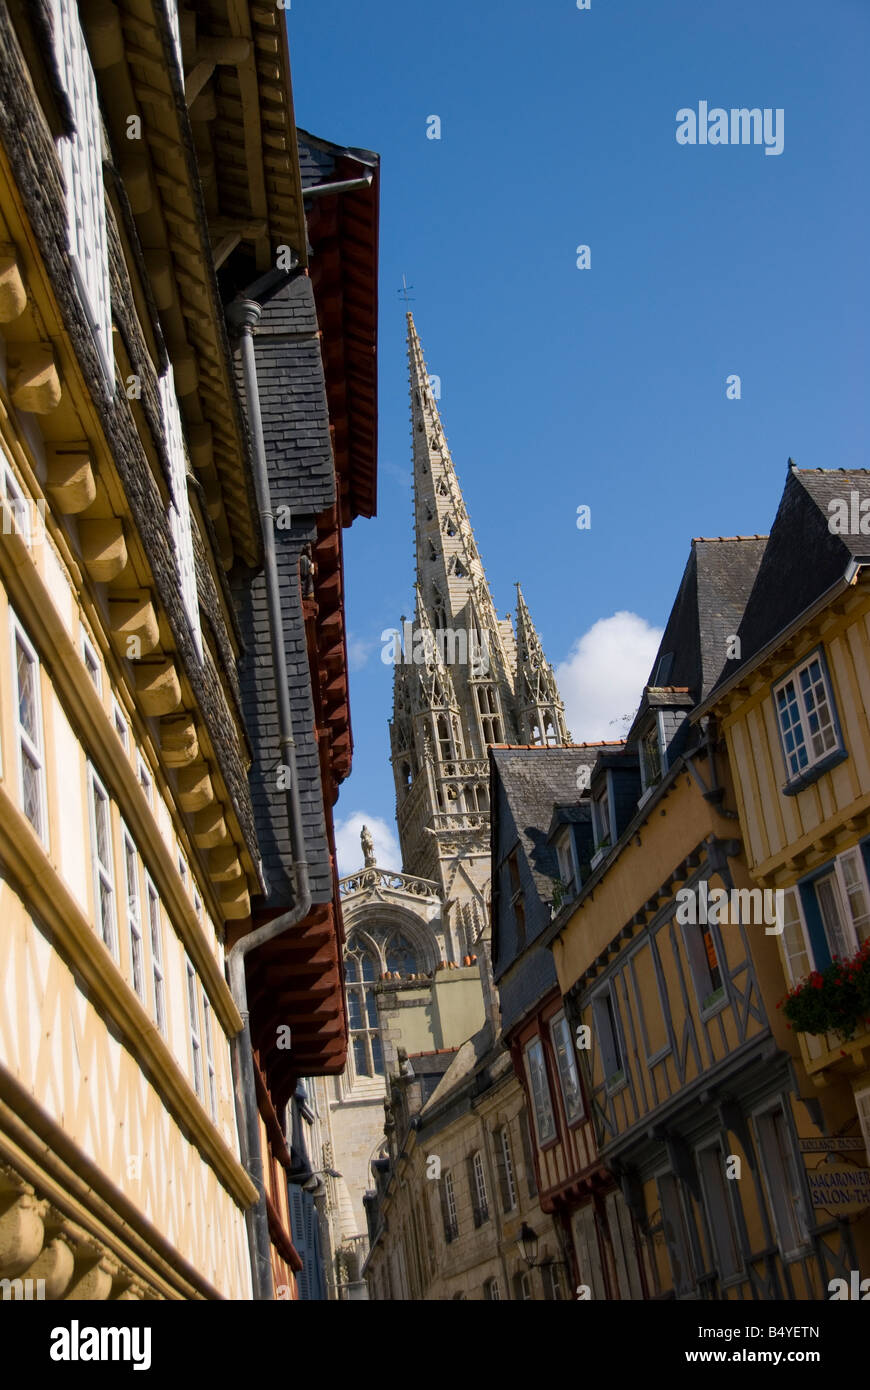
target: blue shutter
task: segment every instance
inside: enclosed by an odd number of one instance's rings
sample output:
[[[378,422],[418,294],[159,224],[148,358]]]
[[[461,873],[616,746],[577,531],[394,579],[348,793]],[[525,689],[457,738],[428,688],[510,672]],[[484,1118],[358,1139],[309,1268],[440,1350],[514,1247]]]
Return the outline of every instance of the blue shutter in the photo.
[[[816,969],[823,970],[832,963],[831,954],[823,924],[813,879],[809,882],[802,882],[798,884],[806,923],[816,964]]]

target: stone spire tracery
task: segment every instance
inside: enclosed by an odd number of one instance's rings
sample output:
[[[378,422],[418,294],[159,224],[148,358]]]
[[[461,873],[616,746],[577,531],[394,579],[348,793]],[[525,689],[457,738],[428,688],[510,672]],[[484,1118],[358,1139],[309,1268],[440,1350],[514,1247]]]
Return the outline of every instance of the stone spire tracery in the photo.
[[[446,438],[413,318],[407,315],[413,461],[416,570],[416,605],[414,625],[403,624],[403,652],[395,671],[391,750],[396,785],[398,826],[405,870],[442,881],[448,896],[462,879],[470,896],[473,882],[483,894],[488,867],[488,769],[485,750],[491,743],[535,741],[567,742],[563,709],[553,677],[521,593],[516,637],[510,617],[498,617]]]

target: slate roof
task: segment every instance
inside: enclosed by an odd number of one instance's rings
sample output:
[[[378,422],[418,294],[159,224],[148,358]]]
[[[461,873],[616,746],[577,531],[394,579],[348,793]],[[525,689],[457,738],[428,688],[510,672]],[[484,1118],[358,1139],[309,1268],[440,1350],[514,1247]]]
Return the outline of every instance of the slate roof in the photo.
[[[870,470],[803,470],[790,463],[782,498],[743,617],[736,631],[741,643],[741,660],[727,662],[715,685],[723,684],[843,576],[851,558],[870,555],[870,535],[833,535],[829,529],[828,503],[835,499],[849,500],[851,492],[857,492],[860,500],[870,499]]]
[[[555,805],[565,806],[579,801],[581,794],[577,786],[577,773],[581,765],[593,767],[601,749],[601,745],[587,744],[564,747],[491,747],[489,751],[498,776],[501,781],[539,895],[543,901],[549,901],[553,888],[552,879],[559,876],[558,860],[555,849],[546,842]]]
[[[713,688],[726,661],[727,639],[737,632],[767,544],[766,536],[693,538],[690,553],[647,683],[654,691],[654,698],[644,698],[638,717],[652,704],[656,706],[679,705],[698,702]],[[673,698],[660,698],[666,690]],[[634,726],[628,735],[631,741],[635,731]]]
[[[332,885],[310,676],[298,579],[299,556],[305,542],[316,539],[314,516],[334,504],[335,490],[328,415],[311,280],[301,276],[286,286],[265,307],[255,338],[258,383],[273,508],[290,507],[291,526],[276,528],[278,570],[300,790],[313,902],[331,901]],[[276,768],[280,760],[278,722],[263,573],[236,569],[231,581],[246,650],[239,669],[243,708],[254,752],[249,778],[268,894],[261,906],[287,906],[293,899],[292,860],[285,791],[278,790]]]

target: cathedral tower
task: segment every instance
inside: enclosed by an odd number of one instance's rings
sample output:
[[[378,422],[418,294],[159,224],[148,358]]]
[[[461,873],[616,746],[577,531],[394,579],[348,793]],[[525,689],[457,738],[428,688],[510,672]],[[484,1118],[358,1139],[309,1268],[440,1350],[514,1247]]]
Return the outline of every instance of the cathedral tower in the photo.
[[[407,314],[413,456],[416,571],[416,599],[413,623],[403,620],[401,647],[396,652],[391,748],[396,789],[398,830],[405,870],[439,882],[449,911],[451,935],[459,955],[471,952],[487,918],[489,865],[487,745],[504,742],[565,744],[570,741],[555,680],[519,587],[516,637],[510,617],[498,618],[445,436],[413,318]]]
[[[377,865],[370,836],[362,835],[363,868],[341,880],[347,1008],[351,1044],[346,1072],[316,1084],[327,1129],[322,1161],[325,1171],[337,1164],[330,1204],[331,1243],[340,1260],[366,1242],[362,1195],[372,1184],[372,1160],[383,1152],[388,1079],[421,1059],[443,1063],[488,1020],[497,1028],[497,1003],[488,961],[490,856],[487,746],[496,742],[568,743],[563,704],[521,592],[518,596],[517,627],[497,615],[442,426],[413,319],[407,315],[413,449],[416,569],[413,618],[404,620],[394,642],[394,706],[390,734],[403,871]]]

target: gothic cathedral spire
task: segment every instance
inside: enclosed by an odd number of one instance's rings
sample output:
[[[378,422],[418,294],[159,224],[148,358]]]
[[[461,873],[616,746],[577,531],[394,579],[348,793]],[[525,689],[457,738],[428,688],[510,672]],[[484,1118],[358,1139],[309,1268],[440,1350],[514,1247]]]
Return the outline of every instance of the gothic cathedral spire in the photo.
[[[397,794],[397,820],[405,870],[440,881],[446,897],[483,895],[488,874],[488,744],[507,742],[567,743],[563,708],[553,675],[521,594],[518,615],[519,650],[510,617],[498,618],[452,460],[412,315],[407,315],[413,457],[416,566],[416,611],[414,625],[403,622],[403,638],[395,670],[391,750]]]

